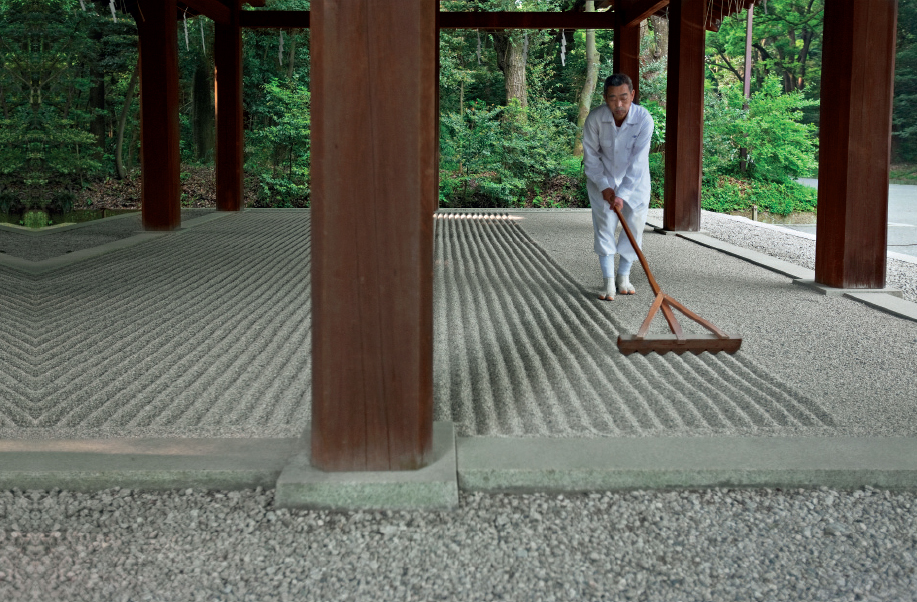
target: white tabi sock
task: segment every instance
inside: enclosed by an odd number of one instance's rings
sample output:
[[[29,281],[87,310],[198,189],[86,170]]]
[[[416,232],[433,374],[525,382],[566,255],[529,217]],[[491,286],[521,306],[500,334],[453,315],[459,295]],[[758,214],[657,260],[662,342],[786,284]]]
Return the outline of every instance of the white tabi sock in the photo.
[[[602,300],[614,300],[615,296],[615,287],[614,278],[608,277],[603,279],[603,285],[602,290],[599,297]]]

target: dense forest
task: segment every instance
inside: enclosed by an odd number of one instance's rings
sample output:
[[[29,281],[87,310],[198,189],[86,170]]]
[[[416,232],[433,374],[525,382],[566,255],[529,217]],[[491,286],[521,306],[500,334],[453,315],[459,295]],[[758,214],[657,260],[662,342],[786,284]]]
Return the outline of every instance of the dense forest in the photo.
[[[136,206],[139,202],[139,131],[137,31],[133,19],[108,0],[0,0],[0,213],[14,213],[28,206],[59,210],[93,205]],[[601,83],[611,72],[613,31],[443,31],[441,35],[440,203],[444,206],[559,207],[586,205],[578,132],[587,111],[601,102]],[[703,207],[721,211],[743,210],[753,203],[776,214],[814,209],[814,193],[794,183],[795,178],[815,175],[824,0],[769,0],[754,10],[751,97],[743,97],[746,13],[726,19],[718,32],[707,35],[704,179]],[[297,207],[309,204],[309,30],[245,30],[243,34],[246,201],[250,206]],[[176,21],[179,36],[181,152],[184,207],[213,203],[214,113],[213,74],[213,23],[204,17],[184,16]],[[917,164],[917,0],[900,0],[892,163]],[[668,21],[655,15],[642,24],[640,102],[653,113],[657,126],[650,160],[654,179],[654,202],[660,202],[665,146],[665,104]],[[593,6],[583,0],[441,0],[441,10],[569,10],[575,5]],[[267,0],[266,9],[308,9],[308,0]]]

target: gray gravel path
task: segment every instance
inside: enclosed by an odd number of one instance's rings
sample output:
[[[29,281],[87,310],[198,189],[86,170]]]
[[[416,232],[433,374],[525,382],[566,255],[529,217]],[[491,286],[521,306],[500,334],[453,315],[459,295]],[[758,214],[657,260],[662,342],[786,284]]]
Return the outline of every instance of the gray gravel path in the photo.
[[[702,229],[712,237],[746,248],[755,250],[809,269],[815,269],[815,243],[814,239],[755,225],[750,220],[704,211],[702,215]],[[886,274],[887,286],[900,289],[907,300],[917,303],[917,261],[911,262],[888,258]],[[661,220],[661,210],[654,210],[654,216]]]
[[[105,601],[298,601],[517,600],[524,601],[598,600],[706,601],[913,600],[917,592],[917,530],[914,525],[917,494],[876,491],[718,490],[699,492],[637,492],[563,496],[462,494],[459,510],[448,513],[334,513],[274,509],[271,491],[141,493],[113,490],[93,494],[0,492],[0,598],[6,602],[30,600]]]

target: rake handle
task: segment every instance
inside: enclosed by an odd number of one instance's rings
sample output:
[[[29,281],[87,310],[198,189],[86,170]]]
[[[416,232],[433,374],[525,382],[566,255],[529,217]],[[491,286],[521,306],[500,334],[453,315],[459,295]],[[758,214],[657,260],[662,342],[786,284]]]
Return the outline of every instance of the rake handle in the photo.
[[[661,289],[655,279],[648,265],[647,261],[628,226],[620,210],[612,204],[611,206],[618,218],[626,235],[637,255],[641,265],[647,277],[654,294],[657,296],[661,293]]]

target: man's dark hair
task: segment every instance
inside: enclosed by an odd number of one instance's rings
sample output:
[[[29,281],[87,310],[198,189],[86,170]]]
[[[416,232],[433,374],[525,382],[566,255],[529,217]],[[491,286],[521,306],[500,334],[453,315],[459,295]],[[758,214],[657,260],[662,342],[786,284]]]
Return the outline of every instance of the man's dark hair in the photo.
[[[615,73],[608,77],[605,81],[603,92],[603,94],[607,93],[608,88],[627,84],[630,92],[634,90],[632,79],[628,75],[621,73]]]

